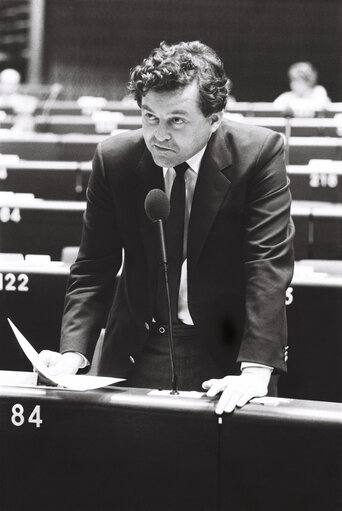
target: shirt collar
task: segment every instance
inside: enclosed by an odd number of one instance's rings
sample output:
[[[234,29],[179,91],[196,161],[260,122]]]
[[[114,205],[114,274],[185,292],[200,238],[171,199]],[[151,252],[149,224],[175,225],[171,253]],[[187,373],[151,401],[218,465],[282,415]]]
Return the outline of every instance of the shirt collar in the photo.
[[[186,161],[186,162],[192,170],[198,174],[200,166],[205,150],[206,150],[207,144],[201,149],[201,150],[187,160]],[[168,169],[167,167],[163,167],[163,172],[164,178],[166,174]]]

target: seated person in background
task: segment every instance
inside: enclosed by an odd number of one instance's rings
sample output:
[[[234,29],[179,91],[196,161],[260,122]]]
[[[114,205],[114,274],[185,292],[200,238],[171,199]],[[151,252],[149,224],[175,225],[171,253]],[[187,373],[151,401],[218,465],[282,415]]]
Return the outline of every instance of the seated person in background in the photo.
[[[0,72],[0,107],[8,106],[12,107],[13,97],[18,91],[20,84],[20,80],[21,80],[19,72],[14,69],[8,68]]]
[[[33,131],[34,127],[34,119],[33,115],[38,105],[38,100],[36,97],[29,95],[20,93],[20,86],[21,78],[19,73],[16,69],[7,68],[0,72],[0,109],[5,108],[10,108],[15,116],[13,127],[12,129],[16,131]]]
[[[276,109],[285,111],[299,117],[313,117],[316,111],[324,110],[330,102],[326,89],[322,86],[317,84],[317,72],[310,62],[299,62],[291,65],[288,71],[288,75],[290,84],[291,91],[285,92],[275,99],[273,104]]]

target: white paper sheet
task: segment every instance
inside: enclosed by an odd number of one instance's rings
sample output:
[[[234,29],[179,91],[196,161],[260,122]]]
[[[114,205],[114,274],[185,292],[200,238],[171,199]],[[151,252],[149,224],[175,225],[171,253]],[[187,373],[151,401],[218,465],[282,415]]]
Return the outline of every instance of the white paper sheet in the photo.
[[[46,365],[39,357],[38,353],[12,322],[9,318],[7,318],[17,340],[25,354],[37,371],[42,374],[45,378],[53,383],[71,390],[85,391],[111,385],[124,380],[121,378],[82,375],[69,375],[65,374],[56,376],[50,374]]]

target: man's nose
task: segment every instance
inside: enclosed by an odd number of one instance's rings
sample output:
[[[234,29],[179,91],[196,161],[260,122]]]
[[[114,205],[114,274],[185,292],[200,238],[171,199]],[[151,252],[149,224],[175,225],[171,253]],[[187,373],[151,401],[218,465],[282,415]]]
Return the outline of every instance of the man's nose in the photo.
[[[159,123],[159,124],[156,129],[154,135],[156,140],[160,142],[167,141],[168,141],[171,139],[171,135],[168,130],[166,125],[163,123]]]

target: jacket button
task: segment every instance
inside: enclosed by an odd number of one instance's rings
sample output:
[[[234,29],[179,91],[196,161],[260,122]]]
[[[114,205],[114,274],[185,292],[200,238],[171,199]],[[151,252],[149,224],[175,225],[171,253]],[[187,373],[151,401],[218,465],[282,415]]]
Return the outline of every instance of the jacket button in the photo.
[[[144,325],[147,331],[148,330],[150,329],[150,326],[146,321]]]
[[[130,356],[129,359],[132,364],[136,363],[135,362],[134,358],[132,357],[134,356]]]

